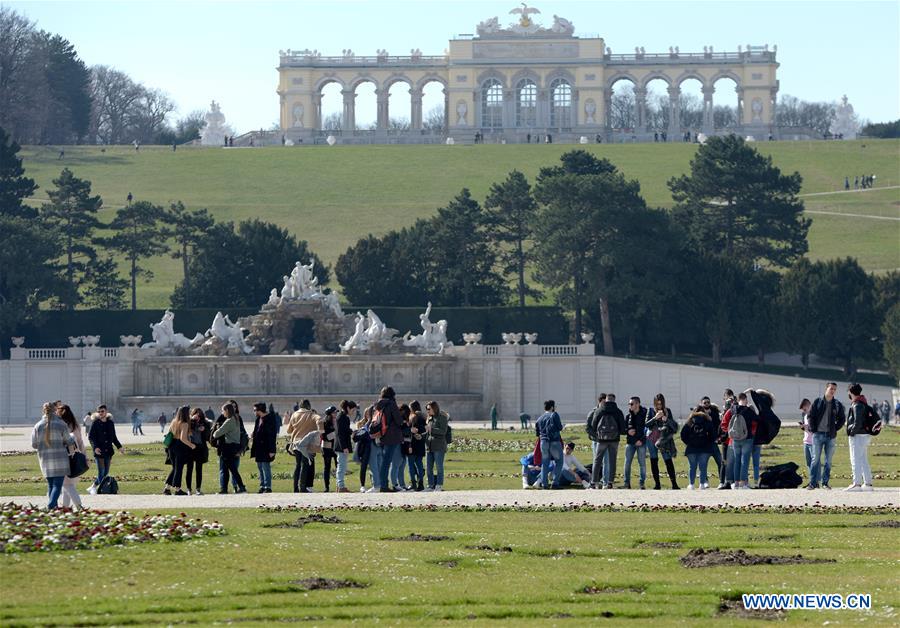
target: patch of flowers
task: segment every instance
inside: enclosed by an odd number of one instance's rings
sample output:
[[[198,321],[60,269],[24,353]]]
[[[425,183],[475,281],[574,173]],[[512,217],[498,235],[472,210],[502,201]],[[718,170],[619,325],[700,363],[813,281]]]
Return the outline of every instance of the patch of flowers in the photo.
[[[534,441],[505,440],[501,440],[481,438],[454,438],[453,442],[448,447],[448,452],[465,453],[498,452],[511,452],[518,453],[531,451],[534,447]]]
[[[829,506],[820,504],[791,506],[776,506],[761,504],[753,504],[741,506],[723,505],[710,506],[689,504],[653,505],[639,503],[597,504],[586,502],[571,502],[567,504],[551,505],[524,504],[500,505],[464,504],[454,503],[443,505],[426,504],[422,505],[396,504],[389,503],[376,505],[332,505],[313,506],[308,504],[262,505],[257,508],[263,512],[301,512],[310,513],[340,511],[383,512],[512,512],[535,513],[578,512],[660,512],[734,514],[741,513],[774,514],[830,514],[853,515],[900,515],[900,507]]]
[[[151,515],[137,517],[125,511],[114,512],[99,510],[76,510],[62,509],[50,511],[28,506],[7,503],[0,505],[0,553],[8,554],[26,552],[80,549],[96,549],[111,546],[156,541],[182,541],[194,538],[218,536],[226,532],[220,523],[196,519],[190,519],[183,513],[176,515]]]

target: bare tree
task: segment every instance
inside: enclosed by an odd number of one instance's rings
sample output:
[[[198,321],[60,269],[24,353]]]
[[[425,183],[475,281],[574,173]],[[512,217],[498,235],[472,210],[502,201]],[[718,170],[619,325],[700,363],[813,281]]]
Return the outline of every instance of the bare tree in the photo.
[[[405,118],[391,118],[389,121],[389,129],[394,130],[403,131],[407,131],[411,128],[409,119],[404,117]]]
[[[632,129],[637,126],[636,103],[633,86],[628,85],[612,95],[611,101],[610,124],[613,129]]]
[[[436,131],[440,131],[444,129],[445,125],[445,113],[443,105],[438,105],[431,108],[427,113],[423,122],[423,128],[427,130]]]
[[[0,6],[0,126],[8,130],[13,139],[27,137],[30,131],[32,117],[28,114],[35,111],[41,95],[38,91],[41,75],[39,62],[35,57],[35,24],[8,7]]]
[[[737,106],[717,105],[713,107],[713,112],[714,128],[719,129],[736,127],[738,123],[737,112]]]
[[[703,125],[703,103],[701,99],[694,94],[686,93],[679,94],[679,112],[681,125],[690,129],[700,129]]]
[[[137,84],[125,73],[106,66],[99,65],[92,68],[92,132],[99,141],[106,144],[116,144],[129,141],[126,135],[135,104],[143,97],[144,90],[141,85]]]
[[[134,103],[128,114],[128,126],[134,138],[143,143],[152,143],[160,131],[166,128],[167,117],[175,108],[174,104],[165,93],[158,89],[149,89],[141,88],[141,95]]]
[[[647,128],[654,131],[666,131],[669,124],[669,113],[670,105],[669,96],[658,94],[647,98],[646,116]]]
[[[335,112],[326,116],[323,123],[323,130],[341,130],[343,125],[343,118],[341,112]]]

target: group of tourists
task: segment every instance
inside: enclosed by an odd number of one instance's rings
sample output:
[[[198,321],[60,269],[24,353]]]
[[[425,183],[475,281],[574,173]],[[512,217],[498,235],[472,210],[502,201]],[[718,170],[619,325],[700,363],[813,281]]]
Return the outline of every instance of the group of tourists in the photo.
[[[672,489],[679,490],[674,463],[678,450],[677,437],[682,442],[689,465],[687,490],[710,489],[708,466],[711,458],[715,463],[721,490],[749,490],[751,463],[754,489],[760,487],[760,462],[762,446],[770,443],[779,433],[781,422],[774,412],[775,396],[763,389],[749,389],[736,395],[731,389],[724,389],[722,410],[705,395],[679,428],[663,394],[654,395],[651,408],[645,408],[638,396],[629,397],[626,414],[619,408],[614,393],[600,395],[597,406],[588,413],[585,427],[592,444],[592,463],[584,467],[574,455],[575,443],[562,444],[563,425],[552,399],[544,403],[545,412],[535,422],[536,443],[533,451],[521,459],[523,488],[556,489],[580,485],[587,489],[614,489],[618,452],[621,441],[625,437],[624,489],[630,489],[632,463],[637,458],[639,469],[639,489],[644,490],[646,483],[646,459],[649,455],[654,490],[661,490],[659,458],[662,458]],[[872,479],[867,450],[871,437],[880,433],[882,425],[880,410],[868,404],[859,384],[849,385],[850,412],[845,415],[844,405],[834,398],[837,386],[834,382],[827,384],[823,397],[802,403],[805,459],[810,478],[807,489],[828,488],[837,432],[847,423],[853,481],[846,491],[872,491]]]
[[[868,175],[856,176],[853,183],[853,189],[866,189],[874,187],[876,176],[875,174]],[[850,183],[849,176],[845,176],[844,189],[849,191],[850,187]]]

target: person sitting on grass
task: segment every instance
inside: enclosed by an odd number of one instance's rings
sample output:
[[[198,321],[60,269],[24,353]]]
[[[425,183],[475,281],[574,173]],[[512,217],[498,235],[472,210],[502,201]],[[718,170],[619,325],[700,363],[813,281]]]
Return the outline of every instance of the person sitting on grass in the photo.
[[[586,489],[590,487],[591,471],[583,465],[580,462],[574,454],[575,444],[573,441],[566,444],[564,452],[564,467],[561,480],[561,486],[565,480],[569,484],[580,484]]]

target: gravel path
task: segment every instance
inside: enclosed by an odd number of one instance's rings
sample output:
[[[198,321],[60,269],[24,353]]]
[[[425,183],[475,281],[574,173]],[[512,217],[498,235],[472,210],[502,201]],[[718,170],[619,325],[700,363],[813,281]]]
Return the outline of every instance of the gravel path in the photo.
[[[378,494],[359,494],[315,493],[302,496],[289,493],[185,496],[146,495],[81,496],[85,506],[110,510],[161,509],[213,509],[298,505],[317,507],[335,506],[424,505],[512,506],[589,504],[600,505],[632,505],[669,506],[684,505],[707,506],[740,506],[757,505],[766,506],[883,507],[900,508],[900,487],[890,487],[864,493],[848,493],[841,490],[753,490],[749,491],[595,490],[484,490]],[[0,501],[45,505],[45,498],[32,496],[0,497]]]

